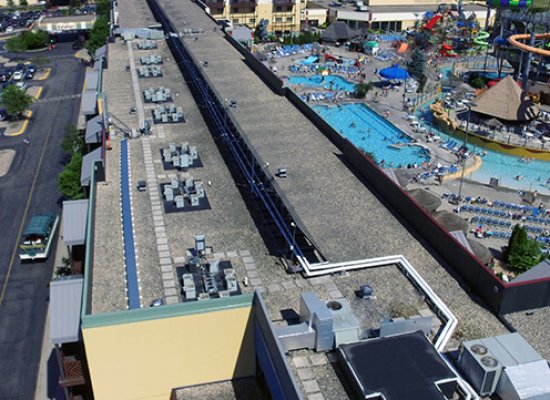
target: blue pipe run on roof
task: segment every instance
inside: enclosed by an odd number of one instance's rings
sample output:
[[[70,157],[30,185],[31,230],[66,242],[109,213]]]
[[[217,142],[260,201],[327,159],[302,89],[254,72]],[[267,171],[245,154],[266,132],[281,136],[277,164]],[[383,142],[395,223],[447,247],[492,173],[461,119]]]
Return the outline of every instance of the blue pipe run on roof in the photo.
[[[128,163],[128,143],[126,139],[121,142],[121,198],[123,226],[123,232],[125,259],[126,276],[128,293],[128,304],[130,309],[137,309],[141,307],[136,265],[135,252],[131,206],[130,195],[129,168]]]

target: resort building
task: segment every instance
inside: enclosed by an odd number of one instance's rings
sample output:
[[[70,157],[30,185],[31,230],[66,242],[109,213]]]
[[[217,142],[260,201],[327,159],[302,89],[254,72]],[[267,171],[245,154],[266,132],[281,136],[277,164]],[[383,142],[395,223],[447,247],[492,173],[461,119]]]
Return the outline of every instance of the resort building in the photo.
[[[438,2],[432,1],[425,1],[421,2],[402,0],[372,0],[364,2],[364,6],[356,6],[356,2],[348,3],[342,2],[340,6],[329,8],[329,20],[333,21],[336,20],[347,22],[350,27],[354,29],[368,29],[389,31],[393,31],[397,32],[414,28],[416,24],[421,24],[424,14],[429,12],[435,13],[438,9]],[[474,13],[477,20],[481,26],[485,26],[485,21],[487,17],[487,9],[484,5],[468,4],[464,4],[463,9],[466,17]],[[454,13],[458,15],[456,11],[448,11]],[[491,11],[492,16],[495,11]]]
[[[268,20],[267,31],[276,35],[286,35],[300,32],[301,24],[301,13],[302,3],[298,0],[252,0],[248,1],[232,0],[207,0],[206,4],[214,18],[220,20],[224,19],[235,25],[243,24],[253,28],[263,20]]]

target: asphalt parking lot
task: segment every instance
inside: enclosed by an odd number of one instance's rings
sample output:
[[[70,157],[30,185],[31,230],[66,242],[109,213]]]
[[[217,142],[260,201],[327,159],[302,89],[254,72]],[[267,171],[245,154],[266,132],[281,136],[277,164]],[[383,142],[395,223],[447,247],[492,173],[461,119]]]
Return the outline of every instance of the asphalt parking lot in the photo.
[[[25,134],[17,137],[0,136],[0,149],[15,149],[15,155],[8,173],[0,179],[0,225],[3,229],[0,244],[0,355],[0,376],[0,399],[33,399],[35,388],[49,294],[48,284],[54,267],[52,257],[41,263],[21,264],[16,251],[21,232],[30,217],[37,213],[47,211],[61,212],[61,199],[57,186],[57,177],[68,160],[59,146],[68,123],[75,123],[79,109],[80,97],[66,96],[80,93],[84,75],[84,68],[72,55],[71,43],[59,45],[55,50],[48,52],[17,55],[22,59],[32,58],[39,54],[48,57],[52,72],[47,80],[39,82],[43,87],[41,101],[31,106],[33,114]],[[22,137],[32,137],[31,145],[23,144]]]

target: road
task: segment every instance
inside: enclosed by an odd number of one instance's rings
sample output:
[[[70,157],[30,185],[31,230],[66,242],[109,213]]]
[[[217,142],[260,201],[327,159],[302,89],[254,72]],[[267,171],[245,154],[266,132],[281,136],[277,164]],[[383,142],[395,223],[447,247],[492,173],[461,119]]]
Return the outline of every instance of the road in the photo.
[[[57,178],[68,158],[59,147],[67,125],[76,123],[80,99],[62,96],[80,93],[84,77],[84,68],[77,60],[70,57],[72,51],[70,43],[59,44],[56,50],[26,55],[17,55],[18,58],[31,58],[37,55],[50,57],[51,75],[46,81],[34,82],[44,86],[41,99],[55,98],[56,100],[37,103],[32,106],[33,116],[25,134],[17,137],[0,137],[0,149],[11,148],[17,151],[8,174],[0,179],[0,282],[0,396],[0,400],[26,400],[34,397],[49,294],[48,284],[54,267],[52,254],[46,262],[21,264],[15,250],[22,232],[30,216],[40,212],[49,211],[61,212],[61,199],[57,184]],[[32,137],[30,146],[22,143],[23,137]]]

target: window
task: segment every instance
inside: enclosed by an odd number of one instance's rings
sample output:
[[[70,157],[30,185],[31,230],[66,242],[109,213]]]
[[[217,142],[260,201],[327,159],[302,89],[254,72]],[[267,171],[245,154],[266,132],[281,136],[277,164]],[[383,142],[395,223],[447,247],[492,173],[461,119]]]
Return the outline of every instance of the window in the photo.
[[[293,21],[293,17],[287,17],[286,20],[288,22],[292,22]]]
[[[282,7],[281,6],[277,6],[275,10],[277,11],[275,12],[281,12],[282,11]]]
[[[276,17],[275,20],[275,22],[282,22],[282,17]]]
[[[232,19],[232,23],[235,24],[239,24],[240,22],[241,21],[237,18],[233,18],[235,19]]]
[[[238,13],[239,11],[239,9],[235,7],[233,9],[233,13]]]
[[[286,8],[286,11],[291,12],[293,8],[294,7],[290,6]]]
[[[256,19],[254,18],[249,18],[248,22],[250,23],[248,24],[254,24],[256,23]]]

